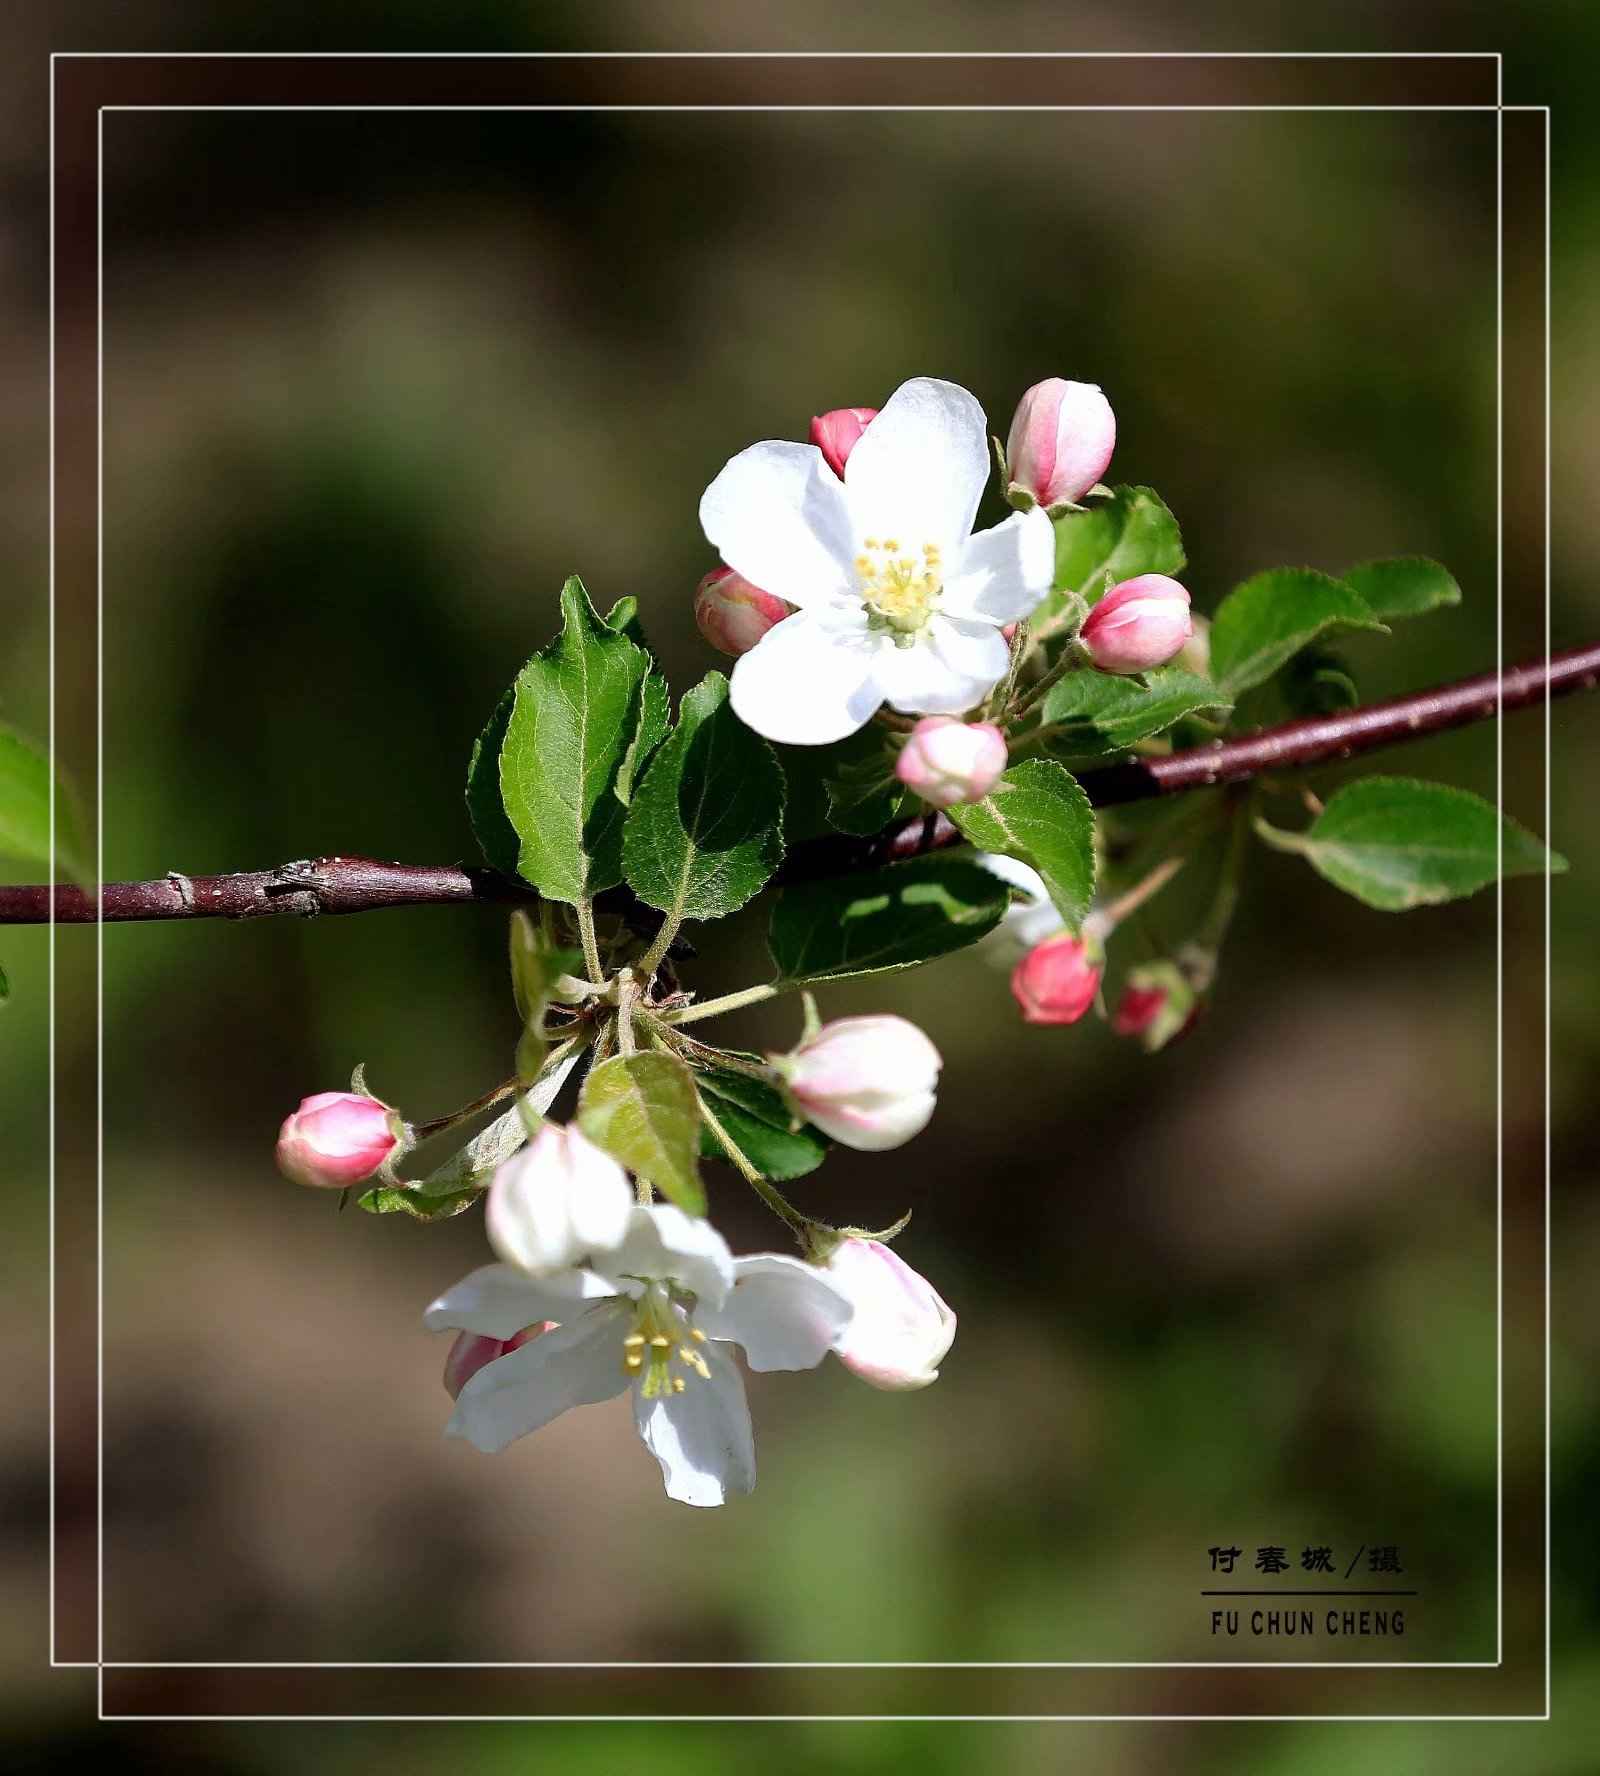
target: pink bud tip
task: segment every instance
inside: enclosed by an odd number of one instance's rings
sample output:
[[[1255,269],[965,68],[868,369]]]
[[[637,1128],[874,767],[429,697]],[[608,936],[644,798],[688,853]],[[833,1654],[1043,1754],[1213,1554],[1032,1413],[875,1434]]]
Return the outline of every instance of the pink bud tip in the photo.
[[[1117,432],[1113,410],[1098,386],[1052,378],[1034,385],[1022,396],[1012,423],[1007,444],[1007,468],[1010,485],[1024,491],[1045,508],[1075,502],[1099,481],[1110,463]]]
[[[1160,1016],[1168,998],[1167,990],[1162,987],[1147,987],[1129,986],[1124,990],[1112,1020],[1112,1031],[1119,1036],[1139,1036],[1149,1029]]]
[[[1116,584],[1094,605],[1081,629],[1080,638],[1095,666],[1106,672],[1125,674],[1144,672],[1167,663],[1183,650],[1193,633],[1189,594],[1179,582],[1161,574],[1146,574]]]
[[[464,1386],[477,1372],[491,1362],[515,1350],[545,1332],[554,1329],[558,1322],[542,1321],[523,1329],[507,1341],[463,1331],[458,1334],[446,1358],[443,1375],[444,1386],[452,1399],[458,1398]]]
[[[940,809],[981,800],[991,791],[1006,769],[1008,757],[1005,736],[997,726],[987,723],[965,724],[950,716],[928,716],[917,722],[896,760],[895,773],[900,782],[926,802]]]
[[[1064,1025],[1079,1021],[1094,1003],[1102,972],[1090,959],[1086,946],[1078,939],[1066,933],[1035,946],[1017,965],[1011,977],[1011,988],[1026,1022],[1044,1025]]]
[[[829,411],[812,419],[808,440],[821,450],[826,461],[836,474],[843,478],[848,457],[868,425],[876,416],[878,410],[868,407],[852,407]]]
[[[841,1362],[861,1379],[880,1389],[902,1391],[925,1387],[938,1378],[939,1366],[954,1340],[957,1318],[930,1283],[879,1240],[852,1236],[842,1241],[827,1260],[826,1274],[854,1305],[854,1315],[833,1346]]]
[[[700,632],[710,645],[726,655],[737,657],[753,648],[774,625],[793,614],[794,606],[756,586],[732,569],[724,565],[707,574],[698,584],[694,599],[694,616]]]
[[[278,1169],[292,1181],[314,1187],[343,1188],[361,1181],[377,1170],[398,1142],[398,1119],[390,1107],[375,1099],[348,1092],[328,1092],[307,1097],[281,1126],[276,1151]]]

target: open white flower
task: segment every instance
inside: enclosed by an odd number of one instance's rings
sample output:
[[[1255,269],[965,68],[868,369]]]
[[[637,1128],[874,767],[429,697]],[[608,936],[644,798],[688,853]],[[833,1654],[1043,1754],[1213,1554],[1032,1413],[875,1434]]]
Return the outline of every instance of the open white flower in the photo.
[[[555,1327],[477,1370],[461,1389],[447,1432],[494,1453],[570,1408],[608,1400],[631,1386],[636,1429],[659,1463],[669,1497],[697,1506],[721,1505],[729,1491],[749,1493],[755,1481],[752,1433],[744,1386],[731,1347],[740,1344],[753,1371],[815,1368],[847,1325],[853,1310],[847,1297],[813,1266],[774,1253],[734,1258],[716,1230],[669,1205],[634,1209],[625,1236],[611,1252],[590,1256],[595,1270],[571,1269],[538,1279],[508,1264],[492,1264],[474,1271],[428,1307],[423,1321],[430,1330],[458,1329],[502,1340],[539,1321],[556,1321]]]
[[[772,740],[796,744],[826,744],[860,729],[884,700],[906,713],[958,714],[980,701],[1006,671],[1009,650],[1000,629],[1031,612],[1050,585],[1054,562],[1053,529],[1042,508],[1016,514],[977,535],[971,529],[989,470],[987,422],[975,397],[953,383],[923,378],[905,382],[865,428],[838,477],[815,445],[776,441],[755,444],[730,460],[708,489],[699,508],[703,528],[729,568],[797,608],[737,661],[730,686],[733,708],[746,723]]]

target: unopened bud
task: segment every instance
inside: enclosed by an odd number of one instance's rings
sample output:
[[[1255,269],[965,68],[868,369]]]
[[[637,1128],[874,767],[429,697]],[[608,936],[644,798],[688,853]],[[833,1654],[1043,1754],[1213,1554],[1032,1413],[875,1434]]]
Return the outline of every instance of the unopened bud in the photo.
[[[497,1168],[490,1186],[485,1213],[486,1232],[499,1258],[536,1277],[575,1266],[589,1256],[612,1251],[623,1239],[634,1202],[623,1168],[572,1125],[546,1123],[521,1151]]]
[[[938,1367],[951,1346],[956,1330],[956,1316],[929,1282],[879,1240],[851,1237],[841,1240],[827,1259],[826,1273],[852,1304],[855,1311],[833,1347],[843,1365],[873,1386],[888,1390],[910,1390],[927,1386],[938,1378]]]
[[[1147,1052],[1156,1052],[1185,1032],[1193,1023],[1199,1011],[1199,1000],[1192,984],[1177,965],[1163,960],[1131,970],[1111,1022],[1115,1035],[1137,1037]]]
[[[556,1326],[555,1321],[542,1321],[521,1330],[505,1341],[464,1331],[459,1333],[446,1357],[443,1374],[443,1383],[451,1398],[455,1399],[472,1376],[489,1363],[511,1352]]]
[[[820,449],[830,468],[843,479],[848,457],[868,425],[876,416],[878,410],[867,407],[853,407],[830,411],[812,419],[808,440]]]
[[[1146,574],[1116,584],[1096,603],[1081,627],[1080,638],[1095,666],[1109,673],[1130,674],[1146,671],[1167,663],[1190,641],[1193,632],[1189,594],[1177,581],[1161,574]]]
[[[738,657],[753,648],[774,625],[793,614],[795,607],[756,586],[728,566],[720,567],[707,574],[698,584],[694,599],[694,616],[700,632],[710,645],[726,655]]]
[[[1067,932],[1035,946],[1017,965],[1011,977],[1011,988],[1026,1022],[1044,1025],[1066,1025],[1080,1020],[1094,1003],[1102,972],[1083,941]]]
[[[899,781],[923,800],[938,808],[979,801],[991,791],[1006,769],[1008,754],[1003,732],[992,723],[966,724],[951,716],[927,716],[917,722],[896,760],[895,773]]]
[[[1097,385],[1051,378],[1032,386],[1022,397],[1013,420],[1006,449],[1008,492],[1013,504],[1060,508],[1075,502],[1097,484],[1110,463],[1117,431],[1111,406]]]
[[[878,1151],[899,1146],[923,1130],[932,1116],[941,1057],[928,1037],[906,1020],[894,1015],[868,1015],[831,1021],[786,1055],[768,1057],[782,1079],[791,1108],[834,1139],[857,1150]]]
[[[307,1097],[282,1124],[276,1147],[276,1160],[281,1173],[290,1180],[307,1186],[343,1189],[374,1174],[399,1142],[401,1126],[397,1112],[377,1099],[350,1092],[326,1092]]]

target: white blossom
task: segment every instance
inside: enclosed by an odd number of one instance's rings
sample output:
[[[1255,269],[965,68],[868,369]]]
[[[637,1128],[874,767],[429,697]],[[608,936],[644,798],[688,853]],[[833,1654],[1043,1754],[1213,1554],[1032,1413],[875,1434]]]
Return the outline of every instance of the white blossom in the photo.
[[[732,706],[746,723],[771,739],[794,744],[826,744],[860,729],[883,702],[911,713],[959,714],[982,700],[1007,669],[1009,650],[1000,629],[1030,613],[1050,586],[1054,563],[1053,526],[1038,507],[973,535],[972,527],[989,471],[988,432],[982,409],[972,395],[952,383],[924,378],[903,383],[855,441],[840,477],[814,444],[769,440],[735,455],[707,490],[699,509],[703,528],[726,564],[767,592],[798,608],[738,659],[731,680]]]

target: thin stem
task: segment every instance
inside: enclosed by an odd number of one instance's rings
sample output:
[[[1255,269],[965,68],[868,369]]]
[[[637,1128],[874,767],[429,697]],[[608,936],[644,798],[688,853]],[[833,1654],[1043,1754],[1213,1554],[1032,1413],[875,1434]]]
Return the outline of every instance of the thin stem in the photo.
[[[680,1030],[668,1029],[663,1032],[672,1048],[691,1064],[738,1073],[772,1086],[775,1075],[771,1067],[702,1042]]]
[[[635,977],[625,971],[619,978],[617,1009],[617,1027],[620,1053],[625,1057],[632,1056],[636,1051],[635,1035],[633,1022],[634,1004],[639,989]]]
[[[597,985],[602,983],[604,978],[594,920],[593,903],[586,896],[577,903],[577,917],[585,965],[590,981]]]
[[[1154,757],[1136,757],[1085,770],[1079,779],[1092,804],[1102,808],[1238,782],[1275,770],[1302,770],[1546,703],[1550,699],[1600,687],[1600,642],[1330,716],[1304,719]],[[0,924],[68,924],[350,914],[388,908],[440,905],[536,903],[538,896],[528,884],[484,868],[398,864],[348,853],[298,861],[265,870],[194,877],[176,871],[155,880],[105,883],[98,891],[67,884],[0,885]],[[942,819],[928,832],[919,814],[867,839],[832,833],[794,845],[777,881],[813,881],[848,875],[890,859],[967,843],[957,827]],[[607,892],[605,903],[626,915],[638,907],[622,890]]]
[[[514,1077],[480,1096],[462,1108],[433,1119],[413,1125],[412,1131],[419,1144],[435,1135],[470,1119],[497,1102],[521,1089],[526,1089],[527,1082],[518,1077]]]
[[[661,1013],[659,1021],[670,1026],[677,1026],[724,1014],[778,996],[781,992],[794,989],[792,983],[758,984],[708,1001]]]
[[[806,1220],[762,1175],[743,1152],[707,1105],[704,1096],[696,1091],[702,1119],[731,1162],[761,1199],[789,1226],[804,1250],[807,1245]]]
[[[1074,671],[1093,669],[1076,642],[1072,641],[1065,647],[1056,661],[1040,678],[1033,682],[1011,710],[1013,717],[1020,717],[1035,707],[1057,683]]]
[[[670,914],[665,917],[656,937],[637,966],[638,972],[647,982],[653,979],[664,961],[682,923],[681,918]]]
[[[1168,858],[1121,896],[1100,910],[1098,915],[1104,922],[1109,932],[1163,889],[1189,861],[1185,854]]]

